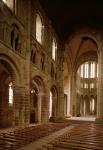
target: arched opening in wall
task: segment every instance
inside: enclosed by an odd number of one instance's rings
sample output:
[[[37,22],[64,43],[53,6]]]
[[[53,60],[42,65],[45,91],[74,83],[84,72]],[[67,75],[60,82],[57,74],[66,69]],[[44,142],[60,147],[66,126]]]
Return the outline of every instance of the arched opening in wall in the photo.
[[[44,26],[40,15],[38,13],[36,16],[36,39],[41,45],[43,43],[44,33]]]
[[[55,121],[57,114],[58,107],[57,102],[57,90],[55,86],[53,86],[50,91],[50,95],[49,108],[49,120],[51,121]]]
[[[14,48],[17,52],[21,53],[21,33],[19,28],[16,24],[12,24],[12,25],[11,29],[12,27],[11,32],[10,38],[12,39],[10,39],[11,43],[10,43],[12,48]]]
[[[38,108],[37,104],[38,102],[38,96],[37,98],[38,93],[38,89],[37,88],[33,86],[31,90],[31,106],[30,119],[30,123],[34,123],[38,122],[38,117],[36,112],[39,110],[37,110]]]
[[[9,73],[8,65],[5,61],[1,60],[0,61],[0,115],[1,113],[0,118],[0,127],[7,127],[12,126],[13,120],[13,84],[12,80],[13,80],[10,71]]]
[[[45,106],[44,104],[46,104],[46,99],[44,100],[46,92],[45,91],[45,87],[42,79],[38,76],[37,76],[35,77],[34,77],[31,83],[30,98],[30,122],[31,124],[35,123],[39,123],[45,118],[45,114],[44,114],[46,110],[44,112]],[[42,117],[43,114],[43,118]]]
[[[96,100],[95,95],[97,95],[97,87],[98,71],[97,67],[98,65],[96,61],[89,60],[91,61],[87,61],[80,65],[77,71],[76,80],[76,90],[79,94],[79,99],[76,95],[76,101],[78,105],[76,105],[76,113],[78,117],[78,111],[80,114],[80,116],[96,116],[97,108],[97,104]],[[80,105],[78,104],[81,103]],[[79,105],[80,107],[77,106]],[[82,99],[81,97],[82,95]]]

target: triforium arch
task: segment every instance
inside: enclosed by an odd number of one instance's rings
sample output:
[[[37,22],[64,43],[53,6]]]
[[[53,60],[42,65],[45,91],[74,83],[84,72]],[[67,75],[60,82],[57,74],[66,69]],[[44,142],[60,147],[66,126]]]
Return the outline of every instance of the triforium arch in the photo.
[[[55,85],[53,85],[50,90],[50,100],[49,104],[50,102],[49,107],[49,120],[51,121],[55,121],[56,117],[57,117],[58,103],[58,96],[57,89]]]
[[[31,83],[30,96],[30,123],[40,123],[47,122],[48,120],[48,114],[47,110],[48,106],[48,102],[46,87],[43,80],[40,76],[36,76],[32,79]]]
[[[18,103],[16,99],[16,96],[18,95],[15,95],[16,91],[15,92],[15,87],[18,83],[19,84],[20,79],[20,75],[19,70],[18,70],[16,65],[15,64],[10,58],[5,55],[0,55],[0,115],[1,113],[0,118],[0,127],[6,127],[11,126],[16,124],[17,120],[16,115],[17,115],[15,110],[18,110],[19,113],[19,108],[15,107],[17,106],[16,103]],[[20,119],[19,117],[18,115],[18,119]]]

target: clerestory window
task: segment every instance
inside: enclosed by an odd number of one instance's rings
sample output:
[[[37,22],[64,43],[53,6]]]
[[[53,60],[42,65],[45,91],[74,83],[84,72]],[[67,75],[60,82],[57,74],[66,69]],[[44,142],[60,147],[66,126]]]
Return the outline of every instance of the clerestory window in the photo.
[[[41,44],[42,44],[44,36],[44,26],[42,22],[41,18],[39,14],[37,14],[36,19],[36,40]]]
[[[16,15],[16,0],[2,0],[13,12],[15,12]]]
[[[57,52],[57,43],[55,38],[53,38],[52,45],[52,59],[55,60],[56,60]]]
[[[80,71],[80,77],[83,78],[94,78],[98,77],[98,66],[96,62],[95,62],[89,61],[91,62],[86,62],[80,66],[79,73]]]

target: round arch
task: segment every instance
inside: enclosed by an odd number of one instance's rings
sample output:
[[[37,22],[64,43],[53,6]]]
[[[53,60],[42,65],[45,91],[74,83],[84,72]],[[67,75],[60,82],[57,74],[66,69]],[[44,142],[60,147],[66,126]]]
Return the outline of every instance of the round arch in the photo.
[[[1,115],[0,116],[0,126],[5,127],[12,126],[14,122],[15,117],[14,113],[15,115],[15,97],[13,93],[14,93],[14,89],[15,85],[20,84],[21,79],[19,70],[16,65],[11,58],[10,58],[5,55],[0,54],[0,109],[1,107],[0,111]]]
[[[17,65],[11,58],[3,54],[0,54],[0,60],[2,64],[3,62],[3,64],[7,69],[12,77],[13,81],[17,83],[15,84],[20,84],[22,79],[22,76],[18,66]]]
[[[98,57],[97,52],[93,52],[89,51],[83,54],[79,57],[78,58],[75,65],[74,70],[75,74],[76,73],[80,65],[84,63],[85,62],[89,61],[93,61],[98,62]]]
[[[30,104],[31,102],[30,107],[30,123],[45,122],[45,120],[47,117],[47,110],[45,109],[45,105],[46,106],[48,102],[47,101],[47,96],[46,87],[43,80],[40,76],[36,76],[32,78],[31,82],[30,97]]]

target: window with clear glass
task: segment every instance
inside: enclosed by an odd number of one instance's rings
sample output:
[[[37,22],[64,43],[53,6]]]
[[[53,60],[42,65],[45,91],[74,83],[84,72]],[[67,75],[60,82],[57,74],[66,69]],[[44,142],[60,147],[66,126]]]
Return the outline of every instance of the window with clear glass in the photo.
[[[94,78],[95,78],[96,74],[95,73],[95,67],[96,67],[95,63],[91,63],[91,76],[89,77]]]
[[[83,65],[84,67],[83,63],[80,68],[80,77],[83,77],[83,67],[84,69]]]
[[[88,84],[86,83],[84,83],[84,88],[88,88]]]
[[[9,85],[9,106],[12,106],[13,104],[13,91],[12,82],[10,82]]]
[[[52,59],[55,60],[56,60],[57,50],[57,43],[55,39],[53,37],[52,46]]]
[[[44,28],[41,18],[39,14],[37,14],[36,19],[36,40],[41,44],[42,44],[43,36]]]
[[[85,62],[85,63],[81,65],[79,71],[80,69],[80,77],[85,78],[94,78],[98,77],[98,64],[95,62],[90,62],[92,61],[88,62]]]
[[[49,112],[49,119],[52,115],[52,92],[50,92],[50,99]]]
[[[94,88],[94,83],[90,83],[90,89],[93,88]]]
[[[90,112],[93,112],[95,108],[95,101],[93,97],[90,102]]]
[[[16,0],[2,0],[11,10],[15,12],[16,6]]]

